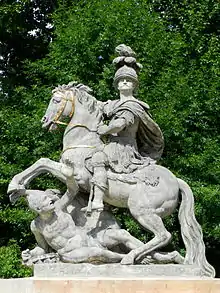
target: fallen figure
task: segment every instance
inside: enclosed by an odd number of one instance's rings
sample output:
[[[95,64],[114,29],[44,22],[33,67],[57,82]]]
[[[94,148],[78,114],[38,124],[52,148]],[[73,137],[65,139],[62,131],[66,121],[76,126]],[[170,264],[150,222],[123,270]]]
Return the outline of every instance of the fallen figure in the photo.
[[[123,244],[124,250],[128,252],[144,244],[124,229],[121,229],[112,215],[113,225],[102,229],[97,229],[98,232],[88,233],[87,229],[76,225],[71,214],[67,212],[67,208],[70,204],[72,200],[68,191],[60,198],[57,193],[52,190],[41,191],[39,190],[25,190],[24,192],[30,209],[37,213],[38,217],[31,222],[31,230],[34,235],[38,245],[32,250],[28,249],[22,252],[23,263],[29,266],[36,263],[66,262],[71,263],[119,263],[126,254],[117,252],[110,250]],[[176,251],[168,253],[153,252],[145,257],[143,256],[140,263],[148,264],[153,263],[183,263],[184,258]],[[96,225],[99,226],[99,219],[97,219]],[[107,210],[101,213],[109,213]],[[95,226],[92,230],[96,230]]]

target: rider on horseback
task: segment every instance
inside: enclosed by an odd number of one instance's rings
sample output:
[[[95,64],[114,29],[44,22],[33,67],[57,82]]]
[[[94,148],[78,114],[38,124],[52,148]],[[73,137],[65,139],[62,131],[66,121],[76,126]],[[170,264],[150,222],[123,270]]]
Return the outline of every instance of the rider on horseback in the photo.
[[[135,53],[128,47],[124,45],[120,45],[116,49],[119,53],[125,55],[115,58],[113,62],[116,63],[117,69],[114,79],[114,85],[119,91],[120,95],[120,99],[103,103],[103,113],[110,121],[108,125],[103,123],[98,127],[98,132],[101,136],[108,135],[108,142],[105,146],[103,151],[99,151],[94,154],[92,158],[93,176],[92,182],[94,197],[92,204],[91,209],[101,211],[103,208],[103,198],[107,189],[107,173],[106,168],[110,169],[112,172],[120,174],[130,174],[139,168],[154,163],[159,159],[163,151],[164,142],[162,133],[158,125],[153,121],[148,112],[149,106],[145,103],[133,97],[133,93],[138,85],[138,78],[136,70],[140,69],[140,64],[136,63],[136,59],[133,57]]]

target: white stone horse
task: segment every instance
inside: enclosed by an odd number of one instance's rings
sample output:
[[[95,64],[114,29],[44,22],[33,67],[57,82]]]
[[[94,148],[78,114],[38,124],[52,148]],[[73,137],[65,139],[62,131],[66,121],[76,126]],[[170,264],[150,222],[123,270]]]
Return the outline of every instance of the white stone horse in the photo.
[[[201,268],[205,276],[213,277],[215,274],[214,268],[206,261],[205,250],[201,228],[196,220],[194,212],[194,198],[191,190],[187,183],[180,179],[175,177],[169,170],[161,166],[155,164],[146,167],[138,171],[135,176],[138,180],[131,182],[120,178],[108,171],[108,190],[105,196],[104,201],[109,204],[118,207],[128,208],[133,216],[141,225],[145,229],[152,232],[154,235],[153,239],[141,246],[129,252],[122,260],[121,264],[132,264],[145,255],[166,246],[171,239],[171,235],[166,229],[161,218],[171,215],[177,207],[179,201],[181,201],[179,212],[179,219],[182,237],[186,248],[186,253],[184,261],[185,264],[192,264]],[[92,174],[85,165],[85,160],[92,156],[93,152],[102,149],[103,142],[97,132],[97,128],[100,123],[102,115],[101,106],[102,103],[96,100],[89,92],[89,88],[83,85],[60,86],[53,91],[53,95],[51,99],[45,115],[42,120],[44,127],[53,130],[59,124],[65,124],[60,121],[64,117],[70,117],[70,121],[64,132],[63,145],[60,162],[56,162],[46,158],[42,158],[22,172],[14,176],[8,188],[9,193],[24,189],[30,181],[41,173],[50,172],[60,180],[66,184],[69,190],[72,190],[72,194],[77,194],[77,188],[89,194],[90,190]],[[150,184],[149,177],[153,182],[156,177],[156,183]],[[69,175],[72,174],[72,181],[68,182]],[[143,175],[146,181],[143,180]]]

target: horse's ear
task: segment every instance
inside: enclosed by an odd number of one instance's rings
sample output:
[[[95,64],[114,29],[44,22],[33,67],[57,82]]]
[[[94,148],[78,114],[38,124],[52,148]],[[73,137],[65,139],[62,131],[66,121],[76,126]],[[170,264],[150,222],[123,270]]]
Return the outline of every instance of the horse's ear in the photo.
[[[53,88],[52,93],[54,93],[60,90],[62,87],[63,86],[59,85],[54,89]]]
[[[73,86],[77,86],[78,82],[77,81],[73,81],[69,83],[68,82],[68,86],[73,87]]]
[[[93,91],[90,87],[85,85],[81,83],[76,86],[77,88],[77,89],[87,92],[89,94],[93,92]]]

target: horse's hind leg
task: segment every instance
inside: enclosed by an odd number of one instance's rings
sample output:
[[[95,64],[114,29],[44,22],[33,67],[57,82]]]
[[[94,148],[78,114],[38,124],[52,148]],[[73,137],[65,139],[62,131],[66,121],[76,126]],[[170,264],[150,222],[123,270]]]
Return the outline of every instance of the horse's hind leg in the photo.
[[[142,258],[142,256],[138,256],[138,261],[140,257],[142,259],[141,264],[162,263],[167,264],[169,263],[173,263],[182,264],[184,263],[184,257],[181,256],[177,251],[167,252],[162,252],[154,251],[147,255]]]
[[[151,253],[152,251],[157,250],[162,247],[168,244],[168,243],[171,239],[171,235],[166,229],[163,223],[161,218],[156,214],[154,210],[150,209],[148,209],[144,210],[144,214],[140,212],[137,208],[133,210],[130,206],[130,210],[135,219],[141,224],[143,228],[147,230],[152,232],[154,234],[154,238],[145,244],[135,249],[134,249],[130,252],[122,259],[121,263],[124,264],[133,264],[135,260],[136,259],[140,256]]]

